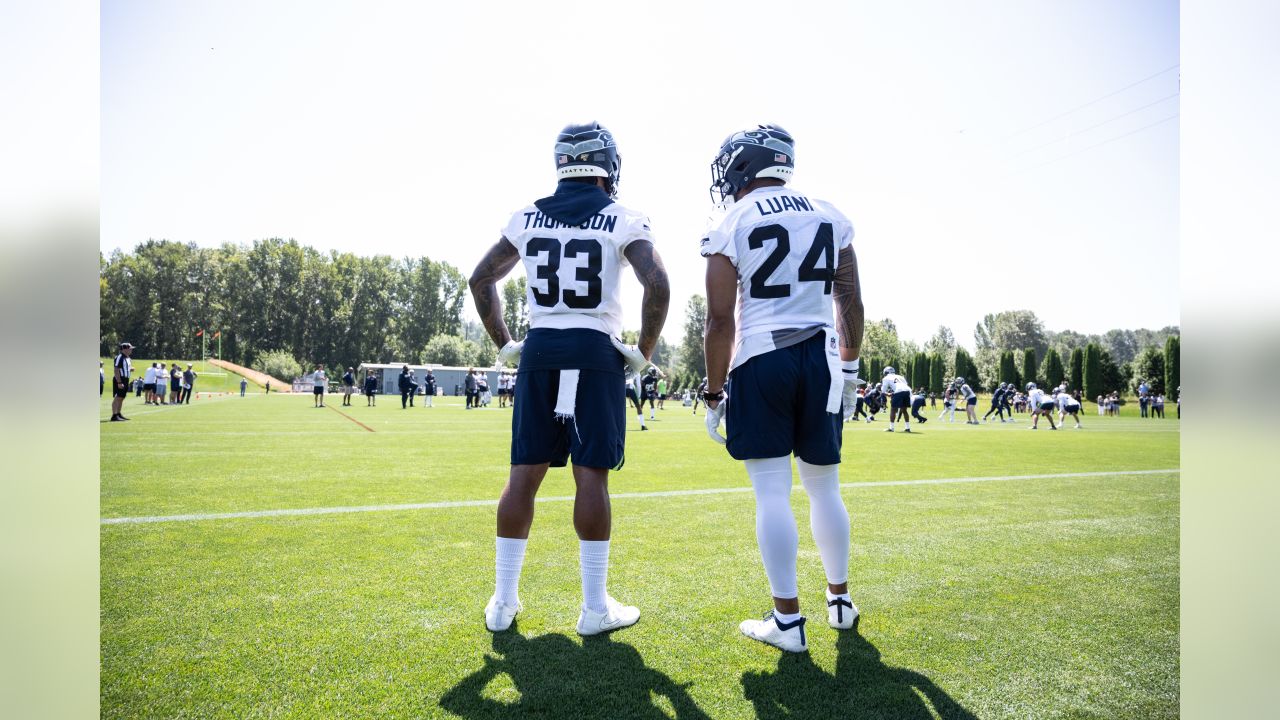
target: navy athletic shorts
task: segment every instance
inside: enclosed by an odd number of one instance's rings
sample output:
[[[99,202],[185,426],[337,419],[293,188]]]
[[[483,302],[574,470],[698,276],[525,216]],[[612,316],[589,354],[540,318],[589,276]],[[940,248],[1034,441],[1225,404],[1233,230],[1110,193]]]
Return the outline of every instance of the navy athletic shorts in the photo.
[[[1040,411],[1052,411],[1056,407],[1056,403],[1053,401],[1042,402],[1039,406]]]
[[[891,409],[897,409],[901,408],[904,409],[909,408],[911,404],[911,395],[910,391],[902,391],[893,393],[891,400]]]
[[[514,405],[512,423],[511,464],[516,465],[549,463],[554,467],[564,467],[571,456],[574,465],[619,470],[624,462],[624,447],[626,424],[626,401],[618,391],[621,373],[596,370],[580,370],[574,420],[561,421],[554,416],[560,377],[560,370],[526,370],[522,368],[517,378],[516,392],[522,401]]]
[[[967,398],[967,406],[975,406],[977,403],[977,395]]]
[[[728,385],[729,398],[726,412],[727,448],[732,457],[739,460],[758,459],[795,455],[810,464],[827,465],[840,463],[842,437],[842,417],[840,413],[827,413],[826,406],[831,379],[824,344],[825,336],[821,333],[798,344],[768,352],[751,358],[730,373]]]

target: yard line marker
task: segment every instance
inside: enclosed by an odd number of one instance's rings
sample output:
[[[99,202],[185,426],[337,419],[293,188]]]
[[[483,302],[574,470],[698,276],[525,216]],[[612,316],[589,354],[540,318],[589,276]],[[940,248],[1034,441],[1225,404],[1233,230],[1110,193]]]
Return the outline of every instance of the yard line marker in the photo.
[[[375,432],[373,428],[370,427],[341,411],[336,409],[333,405],[326,405],[326,407],[333,410],[339,414],[355,423],[369,432]]]
[[[155,516],[101,518],[101,525],[173,522],[188,522],[210,520],[297,516],[472,507],[497,506],[497,499],[446,501],[419,503],[329,507]],[[902,486],[933,485],[1047,479],[1151,475],[1158,474],[1180,474],[1180,468],[1170,469],[1085,472],[1025,475],[943,478],[873,482],[859,482],[841,483],[841,488],[871,488],[885,486]],[[622,493],[611,494],[611,500],[746,493],[752,490],[749,486],[738,487]],[[574,501],[574,496],[536,497],[538,503]],[[802,486],[793,486],[793,492],[801,492]]]

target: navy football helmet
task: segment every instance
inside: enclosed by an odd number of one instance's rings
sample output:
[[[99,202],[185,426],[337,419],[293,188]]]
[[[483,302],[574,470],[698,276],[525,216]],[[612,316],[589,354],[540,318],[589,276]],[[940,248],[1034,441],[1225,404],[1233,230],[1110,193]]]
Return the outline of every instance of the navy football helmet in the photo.
[[[558,179],[581,177],[602,177],[606,179],[607,191],[611,197],[616,197],[620,178],[621,157],[613,137],[609,130],[597,122],[593,121],[588,123],[567,125],[560,131],[555,144],[555,159]]]
[[[734,196],[753,180],[763,178],[776,178],[786,182],[791,179],[794,169],[794,141],[790,134],[778,125],[769,124],[731,134],[723,143],[711,167],[713,181],[710,188],[712,202],[721,203]]]

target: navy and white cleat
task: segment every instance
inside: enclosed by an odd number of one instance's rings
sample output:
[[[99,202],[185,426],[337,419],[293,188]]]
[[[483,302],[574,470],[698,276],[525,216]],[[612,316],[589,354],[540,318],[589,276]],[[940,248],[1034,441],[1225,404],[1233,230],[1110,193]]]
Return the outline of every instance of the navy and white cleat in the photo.
[[[828,622],[831,627],[838,630],[856,629],[860,617],[858,608],[853,604],[848,596],[833,596],[828,592],[827,596],[828,616]]]
[[[806,618],[802,617],[792,623],[783,623],[777,620],[772,610],[766,614],[762,620],[745,620],[740,625],[741,632],[748,637],[755,639],[788,652],[806,652],[808,648],[805,627]]]

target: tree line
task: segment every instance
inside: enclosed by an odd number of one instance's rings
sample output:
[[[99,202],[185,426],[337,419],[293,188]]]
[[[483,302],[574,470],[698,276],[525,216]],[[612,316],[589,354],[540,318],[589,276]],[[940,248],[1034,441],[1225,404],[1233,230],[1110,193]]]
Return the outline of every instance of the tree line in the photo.
[[[291,358],[303,365],[345,366],[363,361],[383,362],[419,360],[433,344],[448,346],[454,360],[488,365],[494,351],[460,337],[467,282],[457,267],[425,257],[396,259],[385,255],[364,256],[335,252],[324,253],[296,241],[272,238],[243,245],[228,243],[214,249],[163,240],[148,240],[130,252],[116,251],[100,259],[100,353],[110,356],[119,342],[127,340],[138,346],[139,356],[155,358],[193,358],[201,355],[202,342],[209,342],[209,355],[215,355],[220,339],[222,358],[256,368],[270,355],[280,361]]]
[[[861,354],[862,377],[877,380],[885,367],[892,367],[915,387],[939,394],[954,377],[962,377],[976,390],[989,391],[1003,381],[1023,389],[1028,381],[1050,389],[1066,380],[1073,389],[1080,388],[1089,399],[1114,392],[1133,393],[1143,380],[1156,392],[1172,395],[1180,385],[1180,328],[1171,326],[1156,330],[1113,329],[1101,334],[1088,335],[1068,330],[1058,332],[1048,331],[1032,311],[1020,310],[989,314],[974,328],[975,354],[958,344],[951,329],[942,325],[924,345],[900,337],[891,318],[866,322]],[[678,388],[697,384],[706,372],[702,345],[706,314],[705,297],[694,295],[686,307],[682,340],[673,357]]]
[[[163,240],[147,240],[131,252],[115,251],[100,260],[100,353],[109,357],[124,339],[137,345],[140,358],[196,358],[207,340],[211,356],[219,350],[214,335],[219,334],[222,358],[284,378],[317,362],[336,368],[363,362],[429,362],[450,365],[491,366],[497,353],[478,323],[463,319],[468,280],[455,266],[425,257],[409,258],[320,251],[292,240],[275,238],[209,248]],[[1031,310],[987,314],[974,330],[975,354],[958,345],[950,328],[942,326],[922,345],[900,337],[891,318],[866,322],[862,350],[863,376],[874,379],[890,365],[917,386],[939,393],[948,380],[960,375],[980,391],[1008,381],[1022,388],[1030,380],[1051,388],[1065,379],[1091,397],[1112,392],[1131,393],[1143,379],[1157,391],[1172,395],[1179,385],[1179,328],[1112,330],[1099,335],[1048,331]],[[707,310],[704,296],[692,295],[686,307],[680,343],[674,348],[661,338],[652,360],[667,372],[669,392],[696,387],[705,375],[704,332]],[[502,288],[504,317],[515,338],[524,338],[529,324],[525,277],[510,278]],[[623,331],[623,339],[635,343],[635,331]]]

